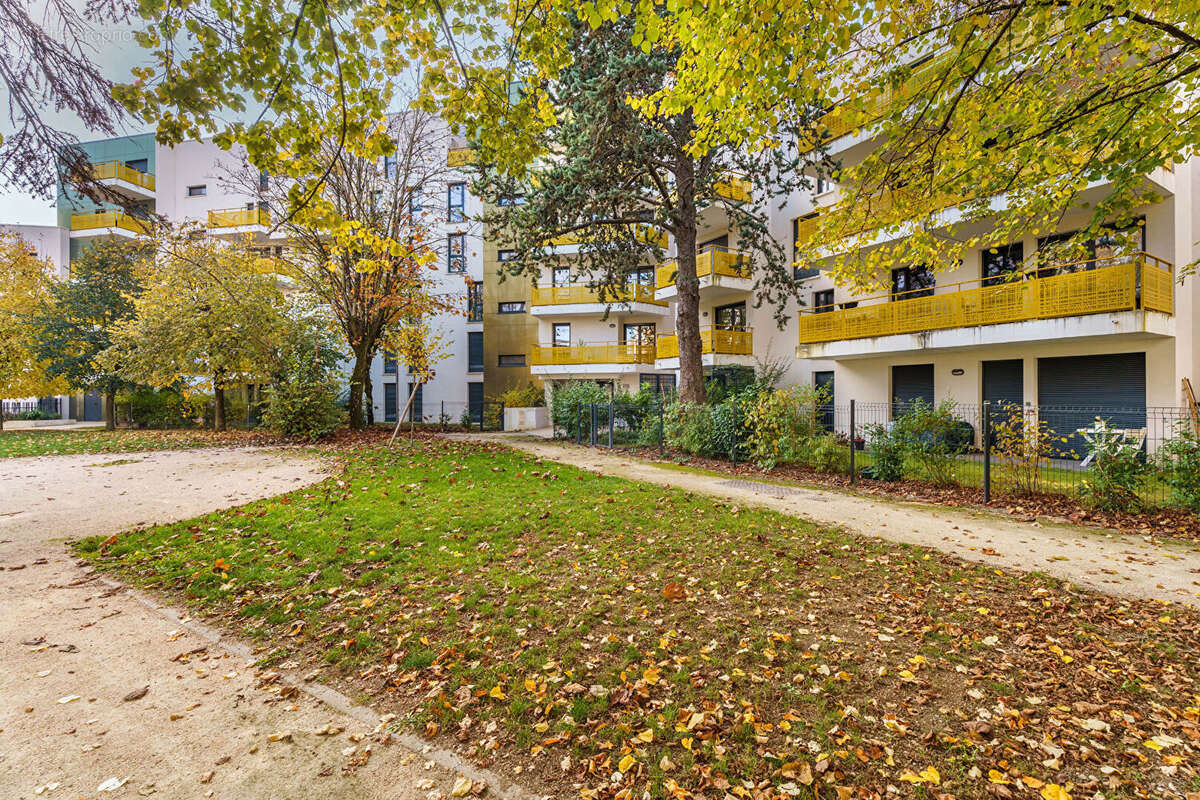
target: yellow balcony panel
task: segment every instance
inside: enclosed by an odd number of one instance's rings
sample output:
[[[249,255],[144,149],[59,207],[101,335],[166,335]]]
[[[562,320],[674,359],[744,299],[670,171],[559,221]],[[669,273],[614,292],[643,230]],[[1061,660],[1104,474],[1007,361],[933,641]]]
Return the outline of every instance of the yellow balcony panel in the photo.
[[[82,238],[76,234],[86,235],[91,232],[100,235],[111,233],[118,235],[147,235],[151,233],[151,226],[150,222],[119,211],[102,211],[88,214],[72,214],[71,219],[71,226],[72,236]]]
[[[889,295],[864,300],[855,308],[824,312],[806,311],[799,316],[799,341],[801,345],[940,330],[1145,309],[1173,314],[1172,264],[1145,253],[1135,253],[1116,264],[1110,259],[1062,265],[1059,273],[1039,276],[1037,271],[1012,275],[1012,279],[986,286],[983,281],[971,281],[936,287],[934,294],[903,299]]]
[[[564,346],[534,346],[531,350],[530,366],[561,366],[607,364],[653,364],[656,349],[650,344],[607,343]]]
[[[721,248],[714,247],[697,254],[697,277],[702,278],[715,275],[739,278],[750,278],[748,253]],[[656,270],[656,288],[661,289],[674,285],[678,268],[677,261],[673,259],[660,265]]]
[[[545,306],[606,303],[613,304],[639,302],[666,308],[667,302],[655,300],[652,286],[640,285],[607,289],[602,300],[600,288],[581,284],[573,284],[558,286],[535,286],[532,291],[531,306]]]
[[[736,202],[747,203],[751,201],[752,185],[751,181],[742,176],[735,173],[728,173],[715,183],[714,189],[719,196]]]
[[[155,176],[133,168],[119,161],[98,162],[90,167],[93,180],[101,182],[120,181],[143,190],[147,193],[153,193],[155,189]]]
[[[447,166],[452,167],[458,167],[467,166],[475,162],[476,154],[474,148],[464,147],[462,148],[452,148],[448,150]]]
[[[635,229],[635,236],[637,240],[648,244],[653,244],[665,249],[669,243],[668,235],[651,226],[639,224]],[[562,246],[572,246],[584,244],[582,231],[572,231],[549,240],[549,245],[557,247]]]
[[[270,227],[270,218],[267,209],[257,208],[239,208],[237,209],[213,210],[208,211],[208,228],[213,229],[235,228],[253,226]]]
[[[743,327],[729,328],[710,326],[702,326],[700,332],[702,354],[753,356],[753,346],[752,329]],[[657,337],[657,359],[679,358],[679,347],[677,334],[662,334]]]

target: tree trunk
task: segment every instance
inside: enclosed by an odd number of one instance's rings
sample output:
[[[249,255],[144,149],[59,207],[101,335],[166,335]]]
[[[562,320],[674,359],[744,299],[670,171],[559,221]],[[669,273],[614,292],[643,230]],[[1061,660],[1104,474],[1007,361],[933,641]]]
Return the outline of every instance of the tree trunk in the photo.
[[[225,397],[224,388],[218,387],[214,389],[214,431],[219,432],[225,431],[226,427],[225,422]]]
[[[351,374],[348,405],[349,417],[349,424],[352,429],[363,429],[365,420],[363,406],[364,390],[369,378],[370,362],[369,348],[364,344],[358,344],[353,349],[355,361]]]
[[[115,392],[106,390],[105,395],[104,422],[106,430],[110,431],[114,431],[116,427],[115,406]]]
[[[706,393],[703,375],[702,352],[699,318],[699,281],[696,273],[697,267],[696,241],[697,237],[693,161],[681,155],[676,172],[679,200],[678,211],[679,221],[675,234],[677,274],[676,278],[677,304],[675,325],[679,351],[679,398],[683,403],[698,404],[705,402]]]
[[[373,396],[373,385],[370,374],[369,368],[366,374],[364,385],[364,403],[366,422],[368,426],[373,426],[375,422]]]

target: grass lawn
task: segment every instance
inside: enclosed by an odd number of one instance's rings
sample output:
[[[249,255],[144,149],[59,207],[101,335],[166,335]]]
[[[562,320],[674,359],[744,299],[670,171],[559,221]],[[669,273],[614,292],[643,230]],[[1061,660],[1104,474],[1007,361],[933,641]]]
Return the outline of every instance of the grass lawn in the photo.
[[[249,443],[256,435],[250,431],[229,431],[219,434],[204,430],[75,430],[63,431],[22,429],[0,431],[0,458],[100,453],[133,452],[211,446],[229,446]]]
[[[393,450],[371,445],[347,451],[345,474],[310,488],[191,521],[78,543],[78,553],[134,582],[190,601],[266,646],[266,664],[295,660],[321,666],[326,679],[400,716],[406,724],[556,797],[623,798],[924,797],[1074,798],[1177,797],[1200,790],[1200,615],[1181,607],[1121,600],[1077,590],[1050,578],[972,566],[936,552],[860,538],[776,514],[532,459],[504,448],[433,439]]]

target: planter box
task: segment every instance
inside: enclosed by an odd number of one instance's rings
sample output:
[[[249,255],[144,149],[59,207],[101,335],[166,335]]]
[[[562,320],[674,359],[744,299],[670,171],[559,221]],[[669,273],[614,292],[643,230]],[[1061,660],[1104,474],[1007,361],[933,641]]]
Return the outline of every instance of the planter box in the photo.
[[[550,426],[549,410],[547,407],[527,407],[509,408],[504,409],[504,431],[513,431],[532,430]]]

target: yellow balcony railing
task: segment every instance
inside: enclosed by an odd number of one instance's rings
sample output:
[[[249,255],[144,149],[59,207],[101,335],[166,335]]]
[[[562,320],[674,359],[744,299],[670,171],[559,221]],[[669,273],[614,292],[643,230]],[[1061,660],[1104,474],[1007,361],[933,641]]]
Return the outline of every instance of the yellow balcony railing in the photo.
[[[269,226],[270,220],[268,210],[261,208],[241,209],[212,210],[208,211],[208,228],[222,228],[252,226]]]
[[[635,236],[640,241],[655,244],[662,248],[666,248],[668,244],[668,238],[666,234],[648,225],[639,224],[635,230]],[[563,246],[578,245],[583,243],[582,233],[578,230],[549,239],[549,246]]]
[[[822,247],[828,246],[844,237],[855,235],[895,221],[889,217],[899,204],[904,204],[912,200],[917,203],[925,194],[924,189],[907,188],[888,191],[860,201],[869,209],[870,214],[855,225],[846,225],[835,231],[826,231],[819,241],[813,241],[818,234],[821,223],[821,216],[819,212],[798,220],[795,230],[795,244],[797,248],[810,244]],[[943,194],[934,208],[938,210],[942,210],[966,201],[968,197]],[[907,197],[906,193],[918,195],[914,198]]]
[[[655,349],[653,344],[602,343],[565,346],[534,346],[531,351],[530,363],[534,366],[604,364],[652,364],[655,356]]]
[[[734,173],[728,173],[715,183],[714,189],[719,196],[738,202],[750,202],[751,198],[752,184],[749,180]]]
[[[93,180],[111,180],[118,179],[151,191],[155,191],[155,176],[133,168],[119,161],[111,161],[93,164],[91,169]]]
[[[714,247],[697,254],[697,278],[714,275],[720,275],[732,277],[749,277],[748,255],[743,252]],[[678,266],[675,259],[660,264],[656,271],[656,287],[660,289],[672,285],[675,281]]]
[[[639,284],[629,287],[620,287],[606,290],[603,301],[599,288],[580,284],[558,286],[535,286],[532,292],[531,305],[536,306],[576,304],[641,302],[665,307],[667,302],[655,300],[653,287]]]
[[[731,327],[704,326],[700,330],[702,354],[753,355],[752,329],[743,327]],[[677,334],[662,334],[657,337],[657,358],[662,359],[678,357],[680,353]]]
[[[476,155],[474,149],[467,147],[462,148],[452,148],[448,151],[447,166],[452,167],[460,167],[469,165],[474,162]]]
[[[72,214],[71,219],[71,231],[94,230],[112,228],[119,228],[139,234],[150,234],[151,226],[149,222],[119,211],[104,211],[86,214]]]
[[[984,281],[969,281],[936,288],[933,295],[887,295],[862,301],[857,307],[826,312],[806,311],[799,316],[799,344],[807,344],[938,330],[1143,309],[1173,313],[1172,264],[1145,253],[1136,253],[1115,264],[1115,258],[1057,266],[1058,274],[1019,273],[988,286]]]

